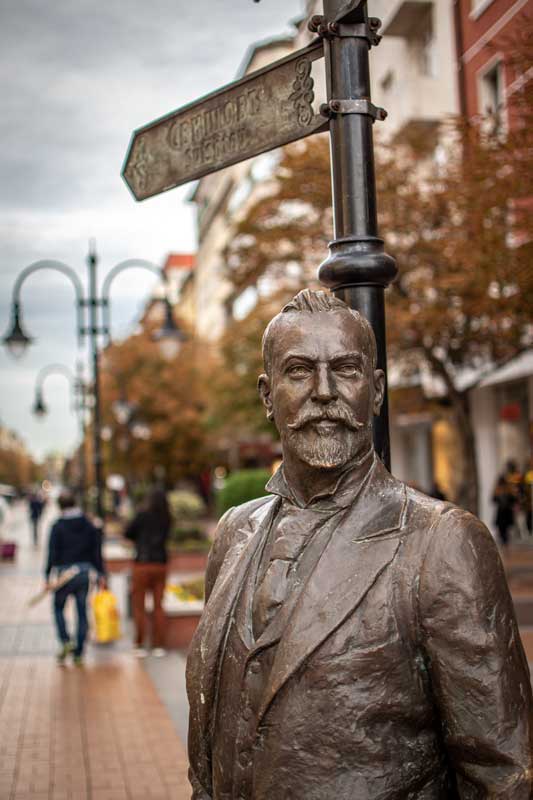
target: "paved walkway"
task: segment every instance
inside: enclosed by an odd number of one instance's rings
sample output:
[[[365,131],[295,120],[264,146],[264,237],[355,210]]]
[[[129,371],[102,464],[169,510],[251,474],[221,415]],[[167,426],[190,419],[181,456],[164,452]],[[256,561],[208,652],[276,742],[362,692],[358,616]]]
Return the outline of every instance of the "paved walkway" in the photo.
[[[184,744],[144,665],[129,654],[126,642],[111,648],[90,647],[84,667],[57,666],[54,656],[57,647],[47,599],[30,609],[27,600],[40,588],[43,548],[32,549],[23,506],[14,510],[10,534],[20,543],[16,564],[0,564],[0,753],[0,800],[134,800],[144,798],[186,800],[190,799],[190,788],[186,777],[187,761]]]
[[[0,564],[0,800],[117,800],[156,799],[189,800],[190,790],[186,776],[187,762],[184,744],[186,729],[182,656],[176,655],[139,662],[129,654],[130,644],[127,638],[109,648],[90,646],[84,668],[57,666],[54,658],[57,647],[47,599],[33,608],[28,607],[28,599],[40,588],[44,547],[32,549],[24,506],[14,511],[10,534],[20,543],[16,564]],[[521,631],[529,659],[533,663],[533,586],[533,548],[520,546],[512,549],[505,562],[514,597],[525,601]],[[50,521],[44,519],[43,535]]]

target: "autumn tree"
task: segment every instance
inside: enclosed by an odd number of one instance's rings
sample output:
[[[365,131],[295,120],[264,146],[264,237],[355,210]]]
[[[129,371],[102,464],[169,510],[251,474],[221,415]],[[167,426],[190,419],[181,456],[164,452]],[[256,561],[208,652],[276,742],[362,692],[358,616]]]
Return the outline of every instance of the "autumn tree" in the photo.
[[[14,487],[21,491],[26,490],[33,483],[40,478],[40,472],[39,465],[36,463],[31,455],[20,442],[15,446],[0,446],[0,482]]]
[[[532,344],[531,309],[533,305],[533,235],[530,212],[533,195],[531,160],[533,144],[533,90],[525,65],[529,57],[527,36],[508,45],[507,62],[524,79],[509,111],[510,126],[505,138],[485,119],[479,126],[452,119],[441,127],[438,150],[439,158],[435,158],[435,143],[421,138],[378,144],[376,152],[380,230],[386,241],[387,250],[398,260],[399,278],[387,292],[389,355],[411,377],[424,367],[442,383],[453,409],[464,455],[464,473],[458,502],[476,511],[478,502],[477,471],[469,392],[489,371],[510,360]],[[332,231],[328,138],[318,136],[284,148],[268,196],[261,195],[250,206],[227,253],[228,274],[236,296],[248,286],[278,287],[281,296],[292,294],[295,287],[312,285]],[[246,326],[252,333],[262,315],[261,302]],[[240,366],[245,386],[250,384],[247,367]],[[242,321],[236,324],[235,331],[246,327]]]
[[[208,465],[206,377],[208,372],[208,357],[199,351],[196,343],[190,339],[184,343],[175,358],[167,360],[161,354],[148,330],[107,348],[103,358],[102,385],[104,448],[106,470],[123,474],[129,482],[163,479],[170,485],[183,478],[196,478]],[[126,402],[129,408],[122,415],[119,409]]]

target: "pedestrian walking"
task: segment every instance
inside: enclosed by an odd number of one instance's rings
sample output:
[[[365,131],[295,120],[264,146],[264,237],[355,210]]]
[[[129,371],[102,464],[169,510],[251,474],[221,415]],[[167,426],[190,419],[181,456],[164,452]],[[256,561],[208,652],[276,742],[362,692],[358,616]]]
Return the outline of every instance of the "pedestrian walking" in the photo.
[[[447,501],[448,499],[438,483],[438,482],[434,481],[431,491],[429,493],[430,496],[438,500]]]
[[[32,527],[32,535],[34,547],[38,546],[39,523],[45,504],[45,503],[41,496],[38,492],[33,492],[30,496],[28,500],[29,513]]]
[[[8,519],[10,515],[10,509],[8,504],[5,498],[0,493],[0,540],[1,542],[4,533],[7,529]]]
[[[500,475],[494,490],[492,499],[496,506],[496,510],[494,522],[499,534],[501,544],[506,548],[509,542],[509,531],[513,526],[515,522],[515,505],[517,501],[514,491],[507,481],[505,475]]]
[[[524,507],[526,519],[526,524],[529,535],[533,535],[532,501],[533,499],[533,457],[531,457],[525,466],[523,483],[524,489]]]
[[[98,573],[100,586],[104,587],[106,582],[101,550],[102,534],[89,520],[77,505],[73,494],[69,491],[63,491],[58,499],[61,515],[52,527],[49,540],[48,555],[45,572],[46,585],[50,587],[50,573],[55,569],[59,577],[68,569],[76,572],[69,581],[53,593],[53,610],[57,633],[61,646],[58,656],[58,662],[62,664],[68,655],[72,653],[75,665],[83,664],[83,652],[88,629],[87,606],[87,598],[89,587],[89,573],[92,568]],[[69,635],[64,616],[64,607],[69,596],[74,597],[77,614],[77,629],[75,642]]]
[[[125,536],[135,543],[136,553],[132,579],[132,602],[135,627],[135,654],[139,657],[144,657],[147,653],[145,646],[146,623],[145,604],[146,593],[151,593],[153,601],[153,622],[151,635],[152,653],[155,657],[165,655],[164,645],[165,641],[165,618],[162,602],[166,582],[167,562],[167,543],[171,530],[172,518],[165,493],[157,489],[151,493],[147,506],[136,515],[125,531]]]

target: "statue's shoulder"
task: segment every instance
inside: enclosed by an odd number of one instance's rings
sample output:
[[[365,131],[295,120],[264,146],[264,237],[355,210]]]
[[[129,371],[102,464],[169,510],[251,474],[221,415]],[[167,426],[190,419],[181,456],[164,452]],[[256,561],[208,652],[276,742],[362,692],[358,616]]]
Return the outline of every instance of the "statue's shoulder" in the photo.
[[[214,549],[222,553],[242,538],[246,538],[255,525],[269,509],[276,500],[275,495],[267,495],[228,509],[220,519],[217,526],[214,539]]]
[[[469,563],[472,569],[478,570],[499,568],[500,557],[494,538],[483,522],[471,512],[448,501],[436,499],[407,486],[407,502],[406,527],[409,532],[419,534],[413,538],[419,540],[419,546],[426,564],[432,563],[434,567],[439,564],[448,564]]]
[[[254,516],[267,512],[276,498],[271,494],[228,509],[220,519],[218,523],[209,557],[206,576],[206,599],[208,599],[226,555],[231,548],[246,540],[253,526]]]
[[[267,508],[276,499],[275,495],[267,495],[233,507],[227,510],[218,522],[218,531],[235,531],[247,525],[257,513]]]

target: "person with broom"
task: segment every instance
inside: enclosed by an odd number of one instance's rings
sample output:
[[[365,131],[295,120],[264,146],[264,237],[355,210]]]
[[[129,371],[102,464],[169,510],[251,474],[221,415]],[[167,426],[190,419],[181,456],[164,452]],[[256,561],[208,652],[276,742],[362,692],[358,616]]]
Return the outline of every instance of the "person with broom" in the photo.
[[[105,586],[106,582],[105,571],[102,559],[102,532],[92,524],[77,505],[73,493],[65,489],[59,496],[58,503],[61,514],[52,527],[49,538],[48,555],[45,571],[46,588],[53,591],[50,577],[52,570],[56,570],[59,578],[68,571],[72,572],[72,577],[53,593],[53,611],[60,647],[57,658],[59,664],[63,664],[68,655],[73,654],[74,665],[82,665],[84,646],[88,630],[87,605],[87,597],[89,589],[89,573],[92,568],[98,573],[100,586]],[[69,596],[73,596],[76,604],[77,620],[76,640],[72,641],[69,635],[64,616],[64,607]]]

